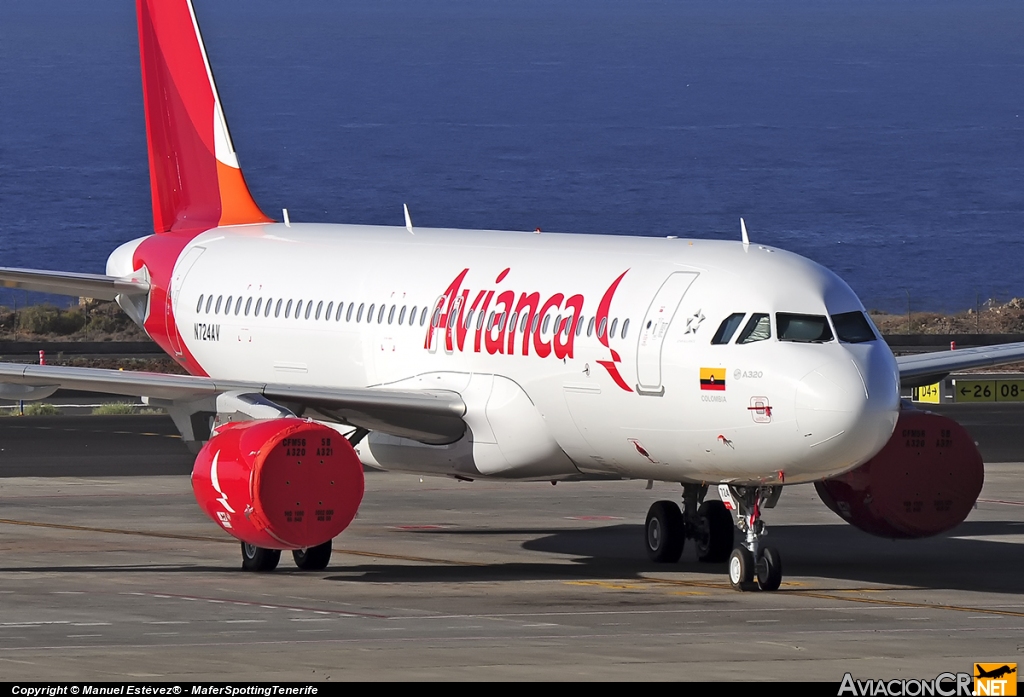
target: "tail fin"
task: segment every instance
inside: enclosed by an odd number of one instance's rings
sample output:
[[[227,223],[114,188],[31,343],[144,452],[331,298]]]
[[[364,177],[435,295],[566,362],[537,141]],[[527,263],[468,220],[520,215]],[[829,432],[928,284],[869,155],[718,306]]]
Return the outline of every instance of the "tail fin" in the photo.
[[[271,222],[253,200],[239,167],[196,19],[191,0],[137,0],[143,91],[147,130],[154,226],[157,233],[179,230],[202,230],[222,225]]]

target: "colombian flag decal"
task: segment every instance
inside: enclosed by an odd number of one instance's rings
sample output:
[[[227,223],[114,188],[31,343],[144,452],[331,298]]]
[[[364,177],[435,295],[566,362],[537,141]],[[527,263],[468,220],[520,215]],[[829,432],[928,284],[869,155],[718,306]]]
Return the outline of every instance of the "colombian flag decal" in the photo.
[[[700,373],[700,390],[724,391],[726,387],[726,368],[701,368]]]

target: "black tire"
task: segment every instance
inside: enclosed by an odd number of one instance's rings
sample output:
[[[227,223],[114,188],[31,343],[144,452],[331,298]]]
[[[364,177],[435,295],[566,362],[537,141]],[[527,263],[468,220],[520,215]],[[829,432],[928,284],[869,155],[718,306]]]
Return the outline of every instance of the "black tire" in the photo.
[[[281,551],[277,550],[262,548],[243,542],[241,543],[242,555],[242,567],[244,571],[265,572],[274,570],[278,565],[281,555]]]
[[[696,543],[698,560],[707,563],[719,563],[727,561],[734,546],[734,535],[735,527],[732,515],[722,501],[712,500],[702,503],[697,513],[700,527]]]
[[[678,562],[682,554],[685,542],[685,526],[682,513],[678,505],[670,501],[657,501],[650,507],[645,526],[645,545],[649,558],[656,563],[674,563]]]
[[[782,578],[782,566],[781,557],[777,549],[773,547],[765,547],[762,551],[762,556],[760,561],[757,566],[757,585],[763,591],[776,591],[780,586]]]
[[[743,547],[736,547],[730,555],[728,568],[730,585],[736,590],[744,591],[751,590],[757,587],[753,582],[754,577],[755,565],[754,558],[750,551]]]
[[[330,561],[332,550],[332,540],[320,545],[302,550],[294,550],[292,553],[295,564],[300,570],[309,571],[320,571],[326,569]]]

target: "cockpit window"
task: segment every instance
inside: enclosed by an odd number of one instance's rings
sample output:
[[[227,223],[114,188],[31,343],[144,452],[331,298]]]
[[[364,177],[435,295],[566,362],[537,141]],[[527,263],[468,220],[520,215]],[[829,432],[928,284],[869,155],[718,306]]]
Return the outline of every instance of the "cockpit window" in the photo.
[[[832,319],[839,341],[847,343],[859,343],[877,340],[876,335],[864,313],[859,311],[850,312],[832,315]]]
[[[741,332],[737,340],[737,344],[746,344],[769,339],[771,336],[771,329],[769,315],[764,313],[754,313],[750,318]]]
[[[712,345],[721,344],[728,344],[731,339],[740,325],[746,313],[733,313],[722,322],[711,341]]]
[[[784,341],[812,343],[822,343],[833,340],[833,334],[826,317],[822,316],[784,313],[776,313],[776,318],[779,340]]]

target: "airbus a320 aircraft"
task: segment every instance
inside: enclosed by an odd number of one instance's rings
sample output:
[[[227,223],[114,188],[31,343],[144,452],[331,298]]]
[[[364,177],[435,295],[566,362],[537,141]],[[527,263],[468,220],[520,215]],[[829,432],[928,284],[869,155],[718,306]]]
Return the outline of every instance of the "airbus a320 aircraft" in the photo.
[[[900,408],[899,386],[932,382],[954,369],[1020,360],[1024,344],[895,360],[852,291],[835,273],[792,253],[742,241],[414,228],[410,219],[401,227],[274,222],[252,200],[239,166],[190,0],[138,0],[137,7],[155,233],[123,244],[109,256],[105,275],[0,268],[0,283],[29,290],[113,300],[190,374],[177,376],[78,368],[0,364],[0,396],[40,400],[62,387],[142,397],[167,409],[184,438],[198,453],[191,481],[199,505],[215,523],[242,542],[243,568],[264,571],[275,568],[284,549],[303,570],[327,567],[333,539],[352,522],[364,494],[363,467],[475,479],[536,480],[635,479],[681,482],[682,502],[658,501],[649,510],[643,539],[652,560],[675,563],[689,539],[703,562],[725,562],[734,588],[775,590],[783,579],[779,550],[762,544],[764,510],[774,506],[785,486],[813,483],[827,505],[861,530],[887,537],[923,537],[961,523],[979,494],[983,477],[981,458],[966,431],[947,418]],[[716,484],[721,500],[704,498]]]

